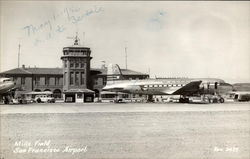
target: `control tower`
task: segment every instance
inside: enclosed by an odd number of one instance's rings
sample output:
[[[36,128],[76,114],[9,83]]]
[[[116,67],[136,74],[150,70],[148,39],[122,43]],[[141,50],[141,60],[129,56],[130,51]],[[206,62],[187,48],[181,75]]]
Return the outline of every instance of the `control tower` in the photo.
[[[92,58],[91,56],[91,52],[90,48],[81,46],[78,44],[79,40],[77,36],[76,36],[74,40],[74,45],[72,46],[64,47],[63,50],[63,56],[61,56],[61,58],[63,65],[63,89],[65,102],[81,102],[81,101],[85,102],[89,100],[91,99],[89,98],[85,98],[90,95],[92,98],[93,92],[94,91],[90,90],[89,91],[90,81],[90,62]]]

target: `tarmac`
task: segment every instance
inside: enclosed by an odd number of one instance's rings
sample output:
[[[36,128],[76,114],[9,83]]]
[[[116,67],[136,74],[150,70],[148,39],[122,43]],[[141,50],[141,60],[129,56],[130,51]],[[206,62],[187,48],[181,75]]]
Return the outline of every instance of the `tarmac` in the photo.
[[[45,103],[39,104],[15,105],[0,105],[1,119],[1,159],[63,159],[105,159],[132,159],[136,158],[150,159],[159,158],[163,159],[167,158],[174,159],[246,159],[250,159],[250,102],[245,103],[203,104],[156,103],[123,103],[119,104],[109,103],[57,103],[49,104]]]

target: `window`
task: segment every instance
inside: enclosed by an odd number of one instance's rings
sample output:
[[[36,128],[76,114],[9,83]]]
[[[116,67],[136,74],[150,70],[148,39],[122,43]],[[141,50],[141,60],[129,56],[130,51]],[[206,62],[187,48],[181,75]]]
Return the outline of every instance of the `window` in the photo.
[[[64,55],[68,55],[68,51],[64,51]]]
[[[16,82],[17,81],[17,77],[13,77],[13,81]]]
[[[79,72],[76,72],[75,75],[75,85],[79,85],[79,80],[80,76]]]
[[[74,77],[74,72],[70,72],[70,85],[73,85],[73,77],[74,79],[73,75]]]
[[[45,77],[45,85],[49,85],[50,78],[49,77]]]
[[[81,72],[81,77],[80,84],[83,85],[84,85],[84,76],[85,76],[84,72]]]
[[[83,68],[84,68],[84,63],[80,63],[80,67]]]
[[[64,61],[64,67],[67,68],[67,61]]]
[[[158,85],[154,85],[154,87],[158,87]]]
[[[55,85],[59,85],[59,77],[55,77]]]
[[[25,77],[21,77],[21,85],[25,85]]]
[[[79,67],[79,63],[76,63],[75,66],[77,69]]]
[[[35,77],[35,85],[40,85],[40,77]]]
[[[74,67],[74,63],[72,62],[70,62],[70,68],[73,68]]]
[[[163,85],[159,85],[159,87],[163,87]]]
[[[107,81],[107,79],[105,78],[103,78],[103,85],[106,85]]]
[[[164,87],[167,87],[167,85],[164,85]]]
[[[98,79],[95,79],[94,82],[95,85],[98,85]]]
[[[66,77],[67,73],[65,72],[63,77],[64,79],[64,86],[66,83]]]

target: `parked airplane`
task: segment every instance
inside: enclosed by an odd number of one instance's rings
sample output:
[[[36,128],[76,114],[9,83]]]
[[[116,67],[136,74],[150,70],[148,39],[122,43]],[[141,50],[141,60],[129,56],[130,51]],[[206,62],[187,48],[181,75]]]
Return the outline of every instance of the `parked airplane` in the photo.
[[[197,96],[207,94],[216,94],[218,101],[222,103],[224,102],[224,98],[221,97],[220,94],[224,94],[229,91],[232,91],[232,85],[228,84],[224,80],[212,78],[200,78],[196,79],[190,78],[165,78],[138,80],[124,80],[120,69],[118,65],[109,64],[108,68],[107,77],[107,85],[103,89],[103,91],[120,92],[135,94],[148,95],[150,101],[154,95],[180,95],[179,101],[183,103],[189,103],[189,96]]]
[[[0,102],[1,104],[4,96],[4,102],[7,103],[9,102],[9,96],[8,92],[15,87],[15,83],[8,78],[0,78]]]
[[[15,87],[15,83],[14,82],[9,79],[11,78],[0,78],[0,94],[3,94],[7,92],[13,88]]]

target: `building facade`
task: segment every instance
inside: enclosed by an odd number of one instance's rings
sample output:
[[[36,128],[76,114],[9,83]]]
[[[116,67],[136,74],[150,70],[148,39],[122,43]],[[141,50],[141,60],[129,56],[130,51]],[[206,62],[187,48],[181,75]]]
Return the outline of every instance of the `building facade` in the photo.
[[[33,68],[27,67],[27,69],[24,65],[20,68],[17,68],[13,69],[0,73],[1,78],[2,77],[7,77],[12,79],[16,84],[17,91],[24,92],[24,93],[34,91],[38,92],[43,91],[49,91],[53,92],[55,98],[61,98],[62,96],[63,78],[62,69],[60,68],[39,68],[35,67]]]
[[[21,92],[26,93],[33,91],[49,91],[53,92],[54,97],[63,99],[67,102],[92,102],[95,97],[100,97],[100,93],[102,89],[106,84],[107,78],[107,69],[104,65],[102,68],[91,68],[91,49],[87,47],[79,46],[78,43],[78,39],[76,38],[73,46],[65,47],[63,49],[63,54],[61,58],[63,66],[62,68],[50,68],[26,67],[23,65],[22,67],[13,69],[0,73],[0,77],[7,77],[12,79],[16,84],[16,90]],[[124,79],[130,80],[143,79],[149,78],[149,75],[127,69],[121,69]]]

